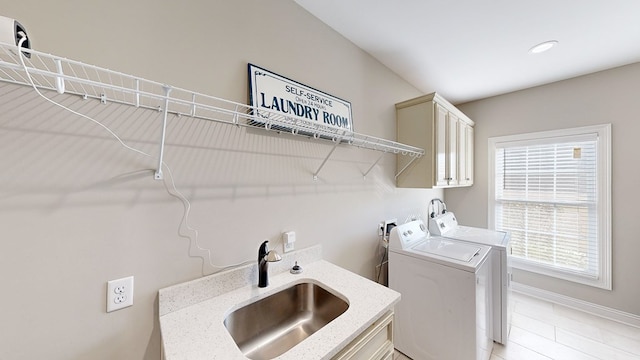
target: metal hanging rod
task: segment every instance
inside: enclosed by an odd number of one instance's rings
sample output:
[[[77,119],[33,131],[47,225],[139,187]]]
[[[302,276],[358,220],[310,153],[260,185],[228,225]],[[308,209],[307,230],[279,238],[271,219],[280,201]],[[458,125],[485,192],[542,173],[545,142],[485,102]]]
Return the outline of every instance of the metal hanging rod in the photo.
[[[335,145],[314,174],[314,180],[322,168],[338,145],[348,145],[387,153],[407,155],[413,158],[411,162],[425,154],[423,149],[384,139],[353,132],[312,120],[290,116],[240,103],[175,87],[87,64],[24,48],[21,50],[32,55],[23,59],[36,87],[40,89],[55,91],[60,94],[66,93],[88,98],[98,99],[103,104],[110,102],[163,111],[163,129],[166,129],[167,114],[172,114],[239,126],[254,127],[259,126],[269,131],[288,132],[294,135],[333,141]],[[22,85],[31,86],[20,59],[17,46],[0,42],[0,81]],[[155,178],[162,179],[161,163],[164,152],[164,132],[160,142],[159,163]]]

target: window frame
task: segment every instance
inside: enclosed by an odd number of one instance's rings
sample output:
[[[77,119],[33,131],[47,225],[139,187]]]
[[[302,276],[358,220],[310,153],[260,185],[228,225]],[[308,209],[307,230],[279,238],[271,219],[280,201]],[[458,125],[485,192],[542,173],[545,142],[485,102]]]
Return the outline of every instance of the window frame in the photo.
[[[598,274],[595,278],[566,270],[562,270],[550,265],[511,256],[511,263],[514,268],[574,282],[608,290],[612,290],[611,215],[611,124],[597,125],[529,133],[492,137],[488,138],[488,229],[496,229],[495,196],[496,178],[495,180],[496,148],[506,143],[522,144],[529,143],[554,143],[553,138],[568,137],[578,137],[582,135],[597,134],[597,196],[598,240],[597,240],[599,268]]]

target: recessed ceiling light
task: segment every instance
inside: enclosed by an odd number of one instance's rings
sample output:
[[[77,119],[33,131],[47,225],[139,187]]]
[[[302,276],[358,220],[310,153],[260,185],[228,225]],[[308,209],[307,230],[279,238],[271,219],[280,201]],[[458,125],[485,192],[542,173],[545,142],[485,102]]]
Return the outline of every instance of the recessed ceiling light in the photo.
[[[558,42],[557,40],[551,40],[536,45],[529,49],[529,53],[531,53],[535,54],[544,52],[550,49],[559,43]]]

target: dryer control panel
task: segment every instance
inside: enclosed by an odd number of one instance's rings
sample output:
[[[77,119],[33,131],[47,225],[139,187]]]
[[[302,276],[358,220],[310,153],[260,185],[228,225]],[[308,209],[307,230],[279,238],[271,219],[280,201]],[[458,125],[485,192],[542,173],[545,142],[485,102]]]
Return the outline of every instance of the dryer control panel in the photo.
[[[408,249],[413,247],[416,243],[421,241],[430,236],[428,229],[422,220],[416,220],[396,226],[391,230],[389,243],[391,249]]]
[[[447,212],[443,214],[430,219],[429,222],[429,230],[435,235],[442,236],[458,227],[458,223],[455,216],[452,212]]]

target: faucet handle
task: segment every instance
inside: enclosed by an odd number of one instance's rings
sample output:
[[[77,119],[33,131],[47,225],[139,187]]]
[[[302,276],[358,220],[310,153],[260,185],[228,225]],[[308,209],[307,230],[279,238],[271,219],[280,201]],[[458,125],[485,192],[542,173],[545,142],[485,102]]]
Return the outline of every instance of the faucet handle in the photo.
[[[281,261],[282,259],[282,258],[275,250],[271,250],[266,254],[265,259],[268,262],[274,262]]]
[[[274,250],[269,251],[268,248],[268,240],[265,240],[261,245],[258,252],[258,261],[262,261],[263,260],[269,262],[274,262],[282,260],[282,257]]]

